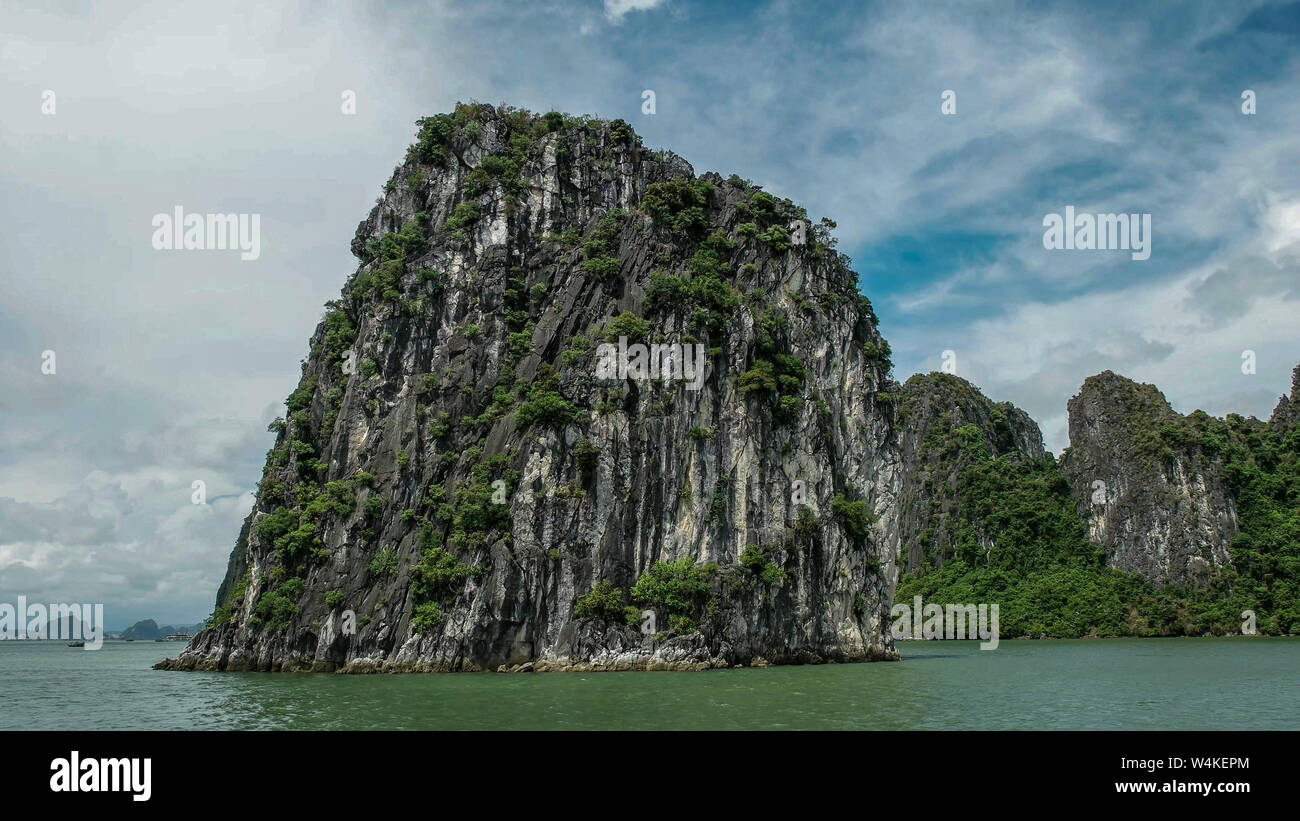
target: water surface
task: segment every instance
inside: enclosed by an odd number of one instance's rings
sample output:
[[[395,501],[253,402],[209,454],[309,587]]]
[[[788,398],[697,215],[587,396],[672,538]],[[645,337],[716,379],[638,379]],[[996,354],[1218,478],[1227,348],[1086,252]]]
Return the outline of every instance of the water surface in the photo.
[[[1300,729],[1300,638],[1234,638],[1002,641],[997,651],[980,651],[977,642],[901,642],[902,662],[681,672],[371,675],[157,672],[150,665],[181,650],[180,643],[106,642],[100,651],[85,651],[54,642],[0,641],[0,730],[33,729],[829,729]]]

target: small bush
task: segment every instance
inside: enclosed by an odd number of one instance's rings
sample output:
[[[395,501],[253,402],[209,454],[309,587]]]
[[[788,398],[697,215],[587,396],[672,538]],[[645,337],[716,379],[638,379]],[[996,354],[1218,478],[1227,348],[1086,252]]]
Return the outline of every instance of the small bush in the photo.
[[[764,360],[757,360],[753,366],[739,377],[738,388],[740,393],[759,392],[777,391],[777,383],[772,363]]]
[[[658,224],[666,226],[676,233],[698,234],[707,226],[707,218],[704,209],[715,186],[701,180],[673,180],[668,182],[650,184],[640,206]]]
[[[617,622],[624,620],[623,592],[607,581],[600,581],[589,592],[578,599],[574,608],[574,617],[581,619],[597,618],[607,622]]]
[[[689,281],[684,277],[673,276],[657,271],[651,273],[651,281],[646,293],[646,309],[651,312],[678,308],[686,303],[689,293]]]
[[[776,421],[782,424],[788,424],[798,419],[802,412],[804,401],[801,397],[787,395],[780,398],[775,416]]]
[[[761,571],[767,562],[766,553],[757,545],[749,545],[742,550],[739,558],[741,566],[753,572],[757,573]]]
[[[596,278],[607,279],[615,276],[621,271],[621,263],[617,258],[606,256],[598,256],[584,261],[581,266],[581,271]]]
[[[517,332],[513,332],[508,335],[509,354],[511,358],[516,359],[520,358],[526,355],[531,351],[532,341],[532,336],[534,327],[533,323],[528,323],[523,330]]]
[[[855,539],[860,541],[867,535],[870,525],[876,521],[874,514],[869,510],[867,502],[863,500],[850,502],[841,494],[836,494],[832,501],[832,510],[835,515],[841,518],[845,528]]]
[[[757,236],[758,238],[769,246],[774,252],[779,253],[786,251],[790,246],[790,237],[788,232],[782,225],[773,225]]]
[[[522,403],[516,413],[516,420],[520,426],[525,426],[535,421],[557,428],[581,421],[584,414],[555,390],[533,390],[528,400]]]
[[[674,562],[657,561],[638,579],[631,592],[632,599],[639,603],[657,606],[670,615],[687,615],[695,612],[709,591],[704,568],[697,566],[691,557],[684,557]]]
[[[418,605],[415,609],[411,622],[412,631],[418,634],[431,633],[443,620],[442,614],[436,602],[431,601]]]
[[[298,611],[297,600],[303,592],[305,584],[301,578],[294,578],[283,582],[273,590],[263,593],[255,608],[255,612],[270,630],[278,630],[288,625]]]
[[[818,518],[808,506],[800,506],[798,511],[793,529],[797,536],[806,537],[814,536],[818,532],[819,526]]]
[[[310,406],[312,397],[316,387],[317,381],[315,377],[310,377],[301,384],[286,400],[286,404],[289,411],[292,412],[304,409]]]
[[[764,583],[769,585],[778,583],[784,580],[786,576],[785,571],[769,560],[771,548],[757,545],[749,545],[742,552],[740,556],[740,563],[742,567],[758,576]]]
[[[418,600],[446,600],[459,594],[470,577],[477,575],[476,568],[460,563],[454,555],[443,548],[435,545],[429,540],[419,563],[412,567],[412,591]],[[433,531],[429,528],[428,535],[432,536]]]
[[[609,320],[604,328],[604,339],[609,342],[617,342],[620,337],[626,337],[629,343],[639,341],[644,341],[650,331],[651,325],[649,321],[642,319],[633,313],[625,311],[621,314]]]
[[[398,566],[398,560],[396,552],[392,549],[384,548],[377,552],[375,556],[370,563],[369,568],[371,574],[377,576],[385,576],[390,575],[396,571]]]
[[[639,628],[641,620],[641,611],[636,607],[630,605],[624,608],[623,615],[626,625],[633,628]]]
[[[695,632],[698,628],[696,622],[691,618],[687,616],[678,614],[670,614],[668,619],[669,623],[669,628],[671,632],[684,635]]]
[[[452,213],[443,224],[443,230],[451,232],[460,230],[477,222],[481,217],[481,207],[475,202],[462,202],[456,206]]]

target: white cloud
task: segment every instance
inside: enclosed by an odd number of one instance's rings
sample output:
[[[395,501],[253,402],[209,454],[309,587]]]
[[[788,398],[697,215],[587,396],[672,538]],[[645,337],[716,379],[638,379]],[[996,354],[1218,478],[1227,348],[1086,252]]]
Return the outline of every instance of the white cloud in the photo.
[[[655,9],[663,5],[666,0],[604,0],[604,8],[607,18],[614,22],[620,22],[624,16],[633,11],[646,11]]]
[[[1267,193],[1268,204],[1264,220],[1268,233],[1265,241],[1269,251],[1275,253],[1292,246],[1300,247],[1300,199],[1285,200],[1279,195],[1271,191]]]
[[[1048,448],[1058,454],[1067,444],[1065,404],[1087,377],[1106,369],[1161,388],[1176,409],[1184,414],[1199,408],[1221,415],[1230,411],[1267,418],[1278,396],[1289,389],[1291,370],[1300,360],[1294,316],[1300,306],[1294,300],[1256,299],[1212,333],[1203,333],[1202,306],[1190,297],[1207,275],[1200,269],[1173,280],[1086,295],[1051,303],[1027,301],[1009,308],[1004,315],[953,328],[916,363],[919,370],[938,370],[940,347],[956,351],[959,375],[975,383],[994,401],[1011,401],[1028,411],[1041,425]],[[1258,372],[1250,375],[1241,373],[1241,352],[1248,349],[1257,351]],[[897,344],[915,344],[905,330]]]

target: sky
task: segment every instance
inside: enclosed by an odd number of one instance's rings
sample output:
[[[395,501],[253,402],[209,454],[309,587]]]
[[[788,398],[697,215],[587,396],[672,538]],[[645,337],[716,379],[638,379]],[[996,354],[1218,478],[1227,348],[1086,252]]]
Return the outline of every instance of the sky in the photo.
[[[896,379],[940,368],[947,350],[959,376],[1031,413],[1055,454],[1068,445],[1066,403],[1087,376],[1108,369],[1159,386],[1177,410],[1268,416],[1300,359],[1300,3],[689,2],[681,0],[343,4],[231,2],[7,4],[0,11],[0,557],[0,601],[103,602],[110,630],[144,618],[187,624],[207,616],[273,436],[266,429],[295,385],[313,327],[356,265],[348,244],[424,117],[470,100],[628,120],[649,146],[678,152],[699,172],[736,173],[837,222],[840,250],[849,255],[893,349]],[[251,261],[234,252],[155,250],[152,217],[174,210],[260,214],[261,254]],[[1043,219],[1069,205],[1078,212],[1151,214],[1150,259],[1119,250],[1045,249]],[[654,91],[655,113],[642,113],[643,91]],[[1255,373],[1242,373],[1246,350],[1255,352]],[[194,481],[204,482],[205,504],[194,504]],[[1254,114],[1243,112],[1245,90],[1253,92]]]

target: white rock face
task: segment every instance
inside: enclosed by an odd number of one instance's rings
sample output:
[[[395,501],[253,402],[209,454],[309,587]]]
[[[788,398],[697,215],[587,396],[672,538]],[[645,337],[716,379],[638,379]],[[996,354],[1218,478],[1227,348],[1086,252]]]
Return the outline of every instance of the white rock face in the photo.
[[[1139,573],[1151,581],[1195,586],[1207,578],[1207,571],[1230,563],[1229,547],[1238,530],[1235,502],[1225,486],[1222,461],[1192,445],[1171,445],[1155,439],[1151,433],[1182,419],[1153,385],[1142,385],[1108,371],[1086,380],[1079,394],[1069,401],[1070,448],[1061,461],[1062,471],[1070,483],[1079,512],[1087,519],[1091,539],[1106,548],[1108,564],[1119,569]]]
[[[408,160],[359,231],[352,247],[365,260],[337,306],[353,333],[339,333],[327,316],[313,338],[298,402],[274,451],[250,522],[233,555],[223,594],[248,575],[246,599],[224,624],[204,631],[172,666],[209,669],[330,669],[352,671],[701,669],[742,664],[896,659],[886,628],[896,562],[899,467],[886,364],[863,353],[882,345],[869,304],[856,295],[856,275],[825,245],[784,246],[740,226],[782,226],[804,214],[781,200],[767,205],[746,185],[706,174],[703,187],[680,157],[650,152],[615,124],[571,125],[536,138],[515,178],[493,178],[473,197],[472,167],[511,153],[511,116],[484,107],[474,137],[464,128],[442,146],[445,168]],[[706,346],[708,370],[700,391],[671,380],[596,381],[595,349],[609,320],[626,311],[647,320],[648,340]],[[636,599],[632,590],[658,563],[685,560],[703,586],[686,601]],[[694,228],[641,212],[652,185],[673,182],[704,197]],[[601,582],[609,583],[624,607],[654,612],[657,630],[645,636],[621,611],[579,619],[574,606]],[[831,510],[835,496],[864,501],[875,519],[858,539]],[[674,305],[649,304],[653,277],[668,274],[695,286]],[[397,264],[381,258],[409,226],[421,227]],[[458,228],[445,224],[464,202],[478,207],[478,221]],[[714,231],[728,244],[712,263],[699,255]],[[617,275],[594,274],[587,260],[616,259]],[[306,536],[255,523],[288,517]],[[339,630],[344,608],[358,616],[354,636]],[[347,351],[360,366],[349,376],[338,365]],[[763,562],[740,564],[749,546]],[[504,502],[487,501],[502,481]],[[705,275],[706,263],[723,272],[715,281]],[[266,596],[286,597],[278,612]]]

